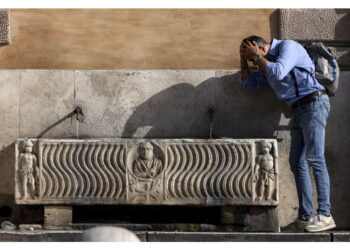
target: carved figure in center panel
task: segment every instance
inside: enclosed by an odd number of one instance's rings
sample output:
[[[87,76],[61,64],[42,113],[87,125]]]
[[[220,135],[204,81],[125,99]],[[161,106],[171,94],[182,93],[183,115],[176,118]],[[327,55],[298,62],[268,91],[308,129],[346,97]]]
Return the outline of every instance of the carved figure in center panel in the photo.
[[[136,150],[131,150],[132,163],[130,168],[131,172],[129,175],[129,198],[133,201],[144,201],[159,200],[162,194],[162,176],[164,165],[161,159],[155,155],[154,147],[150,141],[140,142],[136,147]]]
[[[35,190],[36,182],[38,182],[39,174],[39,172],[37,164],[37,157],[32,153],[33,147],[34,146],[32,142],[32,141],[28,139],[24,141],[22,145],[23,145],[24,153],[21,153],[19,157],[18,173],[20,181],[21,191],[21,199],[26,200],[28,197],[28,193],[34,200],[35,196]],[[29,185],[29,189],[28,191],[28,187]]]
[[[267,200],[271,200],[275,188],[276,172],[274,167],[274,163],[275,157],[271,151],[273,151],[273,143],[269,142],[262,141],[260,144],[260,154],[257,156],[256,163],[254,170],[254,182],[256,183],[257,195],[257,201],[261,201],[264,197]]]

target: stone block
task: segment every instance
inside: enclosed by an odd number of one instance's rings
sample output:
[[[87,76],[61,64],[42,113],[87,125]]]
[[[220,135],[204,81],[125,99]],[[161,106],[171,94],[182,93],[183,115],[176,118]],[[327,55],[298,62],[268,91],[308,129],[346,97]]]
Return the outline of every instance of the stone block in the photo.
[[[279,29],[280,39],[288,39],[297,40],[303,42],[322,41],[331,48],[337,57],[337,61],[341,70],[346,70],[350,69],[350,35],[348,31],[350,24],[350,9],[279,9],[279,23],[280,21]]]
[[[277,142],[272,139],[214,139],[210,140],[196,139],[129,139],[108,138],[104,139],[69,140],[59,139],[18,139],[16,146],[16,203],[21,204],[140,204],[165,205],[202,205],[206,206],[229,205],[252,205],[273,206],[278,204],[278,183]]]
[[[242,231],[249,232],[280,232],[279,220],[278,215],[278,211],[277,207],[259,207],[261,206],[253,207],[245,207],[242,206],[238,207],[222,207],[222,224],[227,225],[226,230],[229,231],[233,231],[238,232]]]
[[[150,71],[110,71],[101,70],[97,71],[75,71],[76,97],[76,103],[82,107],[85,114],[85,120],[80,127],[81,137],[123,137],[174,138],[209,138],[209,127],[208,108],[214,104],[214,71],[188,71],[184,70],[178,71],[165,70],[161,71],[156,70]]]
[[[278,216],[278,208],[276,207],[250,207],[249,209],[249,213],[247,213],[246,217],[246,221],[247,225],[245,229],[245,231],[254,232],[280,232],[280,228]]]
[[[40,230],[36,231],[14,231],[12,232],[0,231],[0,242],[74,242],[78,241],[81,236],[83,232],[77,230],[73,231],[67,230]]]
[[[71,207],[63,206],[45,206],[44,209],[44,228],[47,229],[70,229],[72,225],[72,209]]]
[[[9,44],[11,39],[10,38],[10,11],[6,10],[0,10],[0,46]]]
[[[66,116],[74,110],[74,71],[66,70],[22,70],[20,73],[20,91],[19,95],[20,105],[20,135],[24,137],[39,137],[62,138],[71,138],[76,136],[76,121]]]
[[[293,9],[280,9],[280,21],[279,30],[281,39],[288,39],[308,41],[320,40],[321,41],[329,41],[350,42],[350,35],[348,31],[350,24],[350,9],[304,9],[297,8]]]
[[[29,231],[40,230],[44,229],[42,227],[42,225],[38,224],[20,224],[19,227],[20,230],[27,230]]]

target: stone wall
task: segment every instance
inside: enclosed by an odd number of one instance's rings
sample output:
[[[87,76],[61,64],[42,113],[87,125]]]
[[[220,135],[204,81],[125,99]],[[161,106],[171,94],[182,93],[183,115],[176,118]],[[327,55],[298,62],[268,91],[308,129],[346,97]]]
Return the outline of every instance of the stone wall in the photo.
[[[349,31],[350,23],[350,9],[281,9],[279,12],[279,33],[281,39],[290,39],[297,40],[301,42],[322,41],[332,49],[336,55],[341,69],[346,70],[350,70],[350,35]]]
[[[348,150],[350,143],[348,132],[350,116],[347,111],[350,88],[347,84],[350,80],[349,63],[348,9],[336,10],[284,9],[279,12],[279,26],[273,10],[202,10],[198,17],[189,10],[185,13],[167,11],[170,16],[159,15],[160,20],[181,21],[175,28],[169,21],[166,29],[151,17],[160,13],[154,10],[137,17],[124,9],[122,16],[105,10],[105,16],[90,10],[15,10],[11,11],[11,45],[0,47],[0,68],[13,70],[0,70],[0,216],[8,213],[8,209],[2,209],[4,205],[10,206],[15,214],[19,208],[13,205],[14,186],[15,142],[18,137],[59,138],[129,137],[172,138],[206,138],[210,137],[209,109],[213,108],[215,112],[212,127],[213,137],[252,138],[278,138],[280,178],[279,212],[281,227],[291,222],[297,216],[297,198],[293,176],[288,165],[290,112],[284,103],[277,100],[273,92],[267,88],[257,93],[246,92],[239,82],[237,49],[240,38],[254,33],[266,37],[280,34],[280,38],[304,41],[321,40],[334,47],[339,56],[341,69],[340,84],[337,96],[331,99],[332,108],[328,124],[326,154],[331,180],[333,214],[339,228],[350,227],[350,214],[346,211],[350,204],[349,196],[346,192],[349,188]],[[78,106],[82,107],[84,114],[84,123],[79,123],[67,116]],[[102,32],[91,44],[87,43],[91,24],[99,35],[99,27],[104,27],[109,32]],[[137,37],[130,34],[127,27],[120,25],[122,21],[138,28]],[[135,70],[144,68],[163,69],[199,68],[204,70]],[[133,70],[72,70],[81,68],[116,69],[129,68]],[[84,32],[71,25],[78,19],[82,21],[78,23]],[[24,215],[32,214],[38,208],[28,208]],[[161,41],[154,39],[158,34],[164,34]],[[43,70],[21,70],[21,68],[31,69],[39,67]],[[119,34],[121,43],[114,43]],[[114,29],[109,38],[104,36]],[[148,47],[151,41],[156,47]],[[217,69],[234,68],[228,71]],[[69,70],[49,70],[53,68]],[[242,22],[249,26],[241,26]],[[84,27],[84,21],[89,20]]]
[[[280,183],[279,212],[281,227],[292,221],[297,214],[297,199],[294,181],[288,162],[290,113],[289,108],[283,103],[277,100],[271,89],[267,88],[255,93],[246,92],[239,81],[238,71],[114,71],[45,70],[0,70],[0,94],[1,134],[0,168],[2,173],[0,184],[1,193],[13,196],[14,190],[15,140],[20,137],[64,138],[122,137],[129,138],[147,137],[156,138],[209,138],[210,128],[208,109],[213,108],[215,112],[213,119],[213,137],[250,138],[270,138],[274,137],[278,139]],[[350,72],[342,72],[340,79],[340,87],[338,95],[331,99],[332,107],[328,125],[326,154],[330,171],[333,213],[339,227],[349,227],[349,215],[344,208],[350,207],[350,201],[346,192],[350,188],[349,183],[345,177],[349,175],[347,149],[350,145],[350,140],[347,136],[350,117],[346,111],[350,89],[346,84],[350,79]],[[82,107],[85,119],[78,127],[75,119],[65,118],[78,105]]]
[[[341,69],[340,84],[339,90],[335,98],[331,98],[332,107],[327,130],[327,138],[326,157],[331,178],[331,196],[332,210],[338,226],[343,227],[349,227],[350,216],[346,209],[350,204],[350,200],[344,193],[348,186],[347,182],[347,177],[350,173],[345,167],[348,157],[346,152],[350,141],[346,138],[348,133],[347,129],[350,117],[347,113],[348,99],[349,88],[348,83],[350,79],[349,73],[350,65],[350,35],[349,31],[350,23],[350,9],[281,9],[279,12],[279,28],[280,39],[292,39],[302,42],[322,41],[336,54],[338,63]]]
[[[6,45],[10,43],[10,12],[7,10],[0,10],[0,45]]]

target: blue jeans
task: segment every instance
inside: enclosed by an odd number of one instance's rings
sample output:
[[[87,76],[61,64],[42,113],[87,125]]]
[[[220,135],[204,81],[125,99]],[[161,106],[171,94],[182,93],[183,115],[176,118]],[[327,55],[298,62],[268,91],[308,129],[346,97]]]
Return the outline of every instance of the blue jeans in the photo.
[[[319,96],[315,97],[316,101],[311,103],[303,104],[296,108],[292,108],[292,114],[293,124],[291,130],[291,147],[289,160],[295,177],[299,201],[299,219],[307,220],[311,217],[313,212],[312,195],[312,187],[309,172],[309,167],[312,168],[316,184],[318,207],[317,213],[327,216],[330,216],[330,184],[328,172],[325,160],[325,128],[330,108],[329,97],[324,94]]]

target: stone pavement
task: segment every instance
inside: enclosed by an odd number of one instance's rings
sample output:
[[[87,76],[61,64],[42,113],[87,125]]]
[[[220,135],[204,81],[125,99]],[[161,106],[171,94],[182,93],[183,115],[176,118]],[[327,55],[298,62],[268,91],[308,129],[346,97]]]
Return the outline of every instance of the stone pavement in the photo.
[[[333,231],[318,233],[252,233],[200,232],[163,232],[155,231],[151,232],[143,231],[136,231],[134,232],[141,241],[146,242],[350,242],[350,231]],[[0,230],[0,242],[71,242],[78,241],[84,231],[82,230],[37,230],[33,231],[25,230],[8,231]]]

